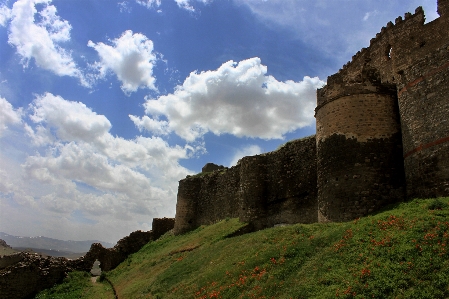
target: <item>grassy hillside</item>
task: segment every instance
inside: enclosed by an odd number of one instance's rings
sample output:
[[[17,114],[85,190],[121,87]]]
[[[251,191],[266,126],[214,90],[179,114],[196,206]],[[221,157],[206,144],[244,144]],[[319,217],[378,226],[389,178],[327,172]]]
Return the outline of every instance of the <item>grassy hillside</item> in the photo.
[[[112,282],[120,298],[288,298],[449,298],[449,254],[446,248],[449,243],[449,197],[440,199],[418,200],[397,205],[377,214],[349,222],[278,227],[236,237],[229,238],[225,237],[243,226],[237,219],[225,220],[213,225],[202,227],[183,236],[166,235],[156,242],[151,242],[112,271],[106,273],[106,277]],[[60,298],[56,296],[38,298]]]
[[[10,247],[0,245],[0,257],[3,256],[7,255],[11,255],[20,251],[15,250]]]
[[[36,296],[35,299],[51,298],[54,299],[77,299],[81,298],[104,299],[114,299],[115,297],[112,287],[108,282],[104,280],[101,282],[93,282],[91,275],[85,272],[71,272],[63,283],[52,288],[43,291]]]

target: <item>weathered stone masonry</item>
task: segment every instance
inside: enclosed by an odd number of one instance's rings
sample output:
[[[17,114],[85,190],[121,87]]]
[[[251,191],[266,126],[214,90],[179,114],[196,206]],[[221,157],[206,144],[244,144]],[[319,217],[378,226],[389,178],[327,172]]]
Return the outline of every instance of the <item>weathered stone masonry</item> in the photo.
[[[105,248],[99,243],[92,244],[90,250],[82,257],[77,260],[71,262],[74,269],[85,271],[90,271],[96,259],[99,260],[101,269],[104,271],[109,271],[115,268],[121,263],[130,255],[138,251],[149,242],[156,240],[164,234],[174,228],[174,218],[154,218],[152,224],[152,231],[134,231],[129,235],[119,240],[113,248]]]
[[[389,203],[406,198],[443,196],[449,194],[449,164],[448,147],[449,127],[448,123],[449,97],[449,29],[448,0],[439,0],[438,4],[439,18],[425,25],[424,11],[419,7],[414,14],[407,13],[404,20],[400,17],[393,23],[388,23],[370,43],[370,47],[360,51],[336,74],[328,78],[328,84],[317,93],[316,118],[317,122],[318,184],[319,221],[340,221],[362,216]]]
[[[211,224],[220,219],[238,217],[243,221],[251,223],[257,229],[281,223],[311,223],[317,221],[316,180],[316,148],[314,136],[289,142],[276,151],[261,155],[242,158],[236,166],[185,178],[179,185],[177,206],[176,210],[175,233],[183,233],[193,229],[203,224]]]
[[[317,91],[316,123],[317,131],[316,136],[288,143],[285,148],[271,153],[241,159],[235,167],[181,180],[179,186],[175,228],[175,233],[183,233],[204,224],[209,224],[226,217],[237,217],[259,228],[271,226],[278,223],[302,223],[351,220],[377,210],[387,204],[406,199],[445,196],[449,196],[449,0],[437,0],[439,17],[426,25],[422,7],[417,8],[414,14],[408,13],[387,24],[371,41],[369,47],[361,50],[337,73],[328,78],[327,85]]]

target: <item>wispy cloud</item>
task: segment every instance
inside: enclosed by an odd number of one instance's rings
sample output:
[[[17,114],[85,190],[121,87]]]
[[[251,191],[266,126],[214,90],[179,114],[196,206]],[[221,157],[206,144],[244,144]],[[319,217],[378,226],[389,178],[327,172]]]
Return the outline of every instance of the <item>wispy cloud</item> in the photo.
[[[137,3],[148,8],[159,7],[161,4],[161,0],[136,0]]]
[[[28,66],[29,61],[33,58],[37,66],[50,71],[60,76],[68,76],[80,78],[82,84],[87,85],[81,72],[77,67],[75,62],[71,56],[71,52],[60,46],[65,42],[70,41],[70,34],[71,26],[68,21],[61,19],[57,14],[56,6],[50,5],[51,0],[20,0],[15,2],[9,13],[10,21],[8,42],[16,48],[18,53],[22,58],[22,62],[24,66]],[[2,23],[6,23],[7,9],[1,8],[3,17],[1,19]],[[38,11],[36,7],[37,3],[41,9]],[[36,22],[35,15],[40,16]]]
[[[1,137],[3,133],[7,130],[9,125],[15,125],[20,124],[22,120],[21,118],[22,110],[20,109],[14,109],[10,103],[5,99],[1,97],[0,98],[0,137]]]
[[[411,13],[419,6],[424,6],[427,21],[432,20],[436,17],[435,8],[436,0],[416,0],[402,1],[370,0],[358,1],[356,6],[353,1],[333,1],[323,0],[309,1],[287,0],[271,0],[267,1],[255,0],[233,0],[236,4],[247,6],[253,14],[266,25],[277,29],[281,27],[291,32],[291,35],[327,55],[339,59],[338,66],[344,63],[355,53],[363,47],[369,46],[369,41],[380,29],[399,15],[403,15],[408,9]],[[372,8],[380,6],[385,8],[381,10]]]
[[[4,4],[0,4],[0,26],[6,26],[7,22],[11,17],[11,10]]]
[[[377,15],[378,15],[379,12],[376,10],[373,11],[365,13],[364,18],[363,16],[363,21],[367,21],[368,19]]]
[[[131,13],[132,9],[129,4],[129,2],[125,1],[121,2],[118,2],[117,5],[119,8],[120,12],[125,13],[125,12],[127,13]]]
[[[214,0],[173,0],[178,6],[180,8],[190,12],[195,12],[196,10],[192,2],[200,2],[204,4],[208,4]],[[162,2],[161,0],[136,0],[137,3],[148,8],[157,8],[161,6]]]

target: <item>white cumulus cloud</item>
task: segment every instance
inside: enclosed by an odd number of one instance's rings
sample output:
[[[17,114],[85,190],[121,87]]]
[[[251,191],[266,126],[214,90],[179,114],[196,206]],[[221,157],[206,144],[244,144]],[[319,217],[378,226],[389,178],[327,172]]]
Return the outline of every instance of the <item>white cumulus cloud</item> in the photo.
[[[111,163],[108,157],[95,150],[95,148],[86,143],[79,144],[72,142],[62,146],[60,145],[57,151],[51,155],[43,156],[29,156],[24,166],[28,174],[35,179],[43,181],[43,180],[54,183],[65,180],[83,182],[99,190],[106,192],[117,192],[127,194],[129,198],[134,200],[138,199],[153,198],[151,193],[152,187],[150,181],[145,175],[122,164]]]
[[[99,70],[99,78],[105,77],[109,71],[113,72],[122,83],[121,89],[128,94],[137,91],[138,88],[148,88],[153,90],[157,90],[155,83],[155,79],[153,75],[153,67],[158,59],[154,51],[153,42],[144,35],[140,33],[134,33],[130,30],[126,30],[119,38],[110,41],[112,45],[108,45],[101,42],[97,43],[89,41],[88,46],[95,49],[100,57],[100,61],[95,63],[95,67]]]
[[[146,130],[156,135],[166,135],[171,132],[170,131],[169,124],[167,121],[162,121],[156,120],[145,115],[141,118],[131,115],[129,115],[130,118],[134,123],[140,131]]]
[[[45,125],[47,132],[54,131],[57,138],[63,141],[73,141],[96,142],[108,132],[111,127],[109,120],[103,115],[98,115],[82,103],[78,102],[67,101],[60,97],[49,93],[37,97],[31,106],[33,114],[29,115],[33,122]]]
[[[70,40],[70,34],[71,26],[68,21],[62,19],[58,16],[56,7],[50,4],[52,0],[20,0],[15,2],[10,13],[11,22],[10,20],[8,42],[16,48],[18,53],[22,58],[22,63],[27,66],[31,59],[34,59],[37,66],[50,71],[60,76],[70,76],[79,78],[83,84],[86,84],[81,73],[77,68],[76,64],[71,56],[71,53],[60,46],[60,43],[66,42]],[[36,7],[38,4],[42,8],[38,11]],[[36,21],[35,16],[39,16],[40,21]]]
[[[20,109],[14,109],[12,105],[5,99],[1,97],[0,98],[0,138],[3,134],[3,132],[7,130],[9,124],[10,125],[16,125],[21,123],[21,118],[22,110]]]
[[[177,87],[174,93],[162,96],[157,99],[148,99],[144,105],[146,113],[150,118],[131,117],[137,127],[156,133],[165,132],[169,129],[187,141],[193,141],[208,132],[218,135],[226,133],[239,137],[249,137],[267,139],[281,139],[285,133],[313,124],[314,118],[314,109],[316,105],[316,89],[325,83],[318,78],[304,77],[303,81],[297,82],[291,81],[279,82],[273,76],[267,75],[267,67],[261,64],[260,58],[252,58],[238,63],[231,61],[226,62],[215,71],[193,72],[187,77],[182,85]],[[162,116],[166,117],[167,121],[158,119]]]
[[[66,100],[60,96],[48,93],[37,96],[26,111],[31,122],[25,127],[25,131],[39,147],[37,152],[27,156],[19,168],[21,172],[15,175],[16,182],[5,181],[0,184],[0,192],[13,195],[15,201],[27,206],[38,205],[41,213],[49,213],[55,217],[69,217],[75,211],[80,211],[86,218],[98,223],[99,232],[108,223],[114,219],[123,225],[122,234],[129,230],[143,228],[139,223],[145,223],[147,217],[174,216],[178,181],[191,172],[179,164],[180,159],[185,159],[199,149],[189,146],[171,146],[164,140],[158,137],[145,137],[139,136],[132,140],[114,136],[109,132],[112,126],[109,120],[103,115],[99,115],[80,102]],[[33,184],[39,187],[31,189]],[[120,237],[117,232],[114,237]]]

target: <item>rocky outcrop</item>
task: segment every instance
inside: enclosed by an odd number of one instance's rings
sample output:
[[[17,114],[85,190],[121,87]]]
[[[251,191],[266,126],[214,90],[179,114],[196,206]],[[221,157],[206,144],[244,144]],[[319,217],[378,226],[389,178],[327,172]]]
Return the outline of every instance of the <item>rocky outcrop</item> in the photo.
[[[108,271],[113,269],[126,259],[129,255],[138,251],[149,242],[157,239],[168,231],[174,228],[174,218],[155,218],[153,221],[153,231],[136,231],[118,241],[116,245],[112,248],[105,248],[99,243],[92,244],[90,250],[86,255],[75,260],[71,260],[64,258],[46,257],[33,253],[27,253],[23,252],[8,256],[0,257],[0,299],[13,299],[32,298],[39,292],[56,284],[61,282],[67,275],[70,271],[83,271],[90,272],[96,259],[100,261],[100,266],[103,271]]]
[[[104,271],[110,271],[116,267],[130,255],[138,251],[146,244],[151,241],[156,240],[161,236],[172,229],[173,229],[175,220],[172,218],[154,218],[152,226],[153,230],[145,232],[139,230],[134,232],[118,241],[116,245],[112,248],[105,248],[99,243],[92,244],[88,253],[84,256],[71,262],[71,267],[78,270],[86,271],[90,271],[96,259],[100,260],[100,268]]]
[[[17,254],[7,255],[0,257],[0,269],[3,269],[14,264],[19,262],[19,261],[23,260],[23,254],[19,253],[15,253]]]
[[[113,269],[126,259],[129,255],[138,251],[146,244],[150,241],[154,240],[154,235],[152,231],[145,232],[139,231],[135,231],[128,236],[121,239],[117,243],[113,248],[105,248],[99,243],[92,244],[88,253],[80,260],[82,262],[78,264],[79,270],[90,271],[94,263],[98,258],[102,271],[109,271]]]
[[[64,258],[46,257],[33,253],[28,253],[22,252],[15,255],[2,258],[3,262],[4,258],[8,258],[10,262],[15,260],[17,262],[7,265],[0,270],[0,298],[10,299],[33,298],[36,294],[44,289],[51,287],[55,284],[61,282],[68,272],[72,271],[68,260]]]
[[[0,247],[12,248],[4,241],[4,240],[0,239]]]

